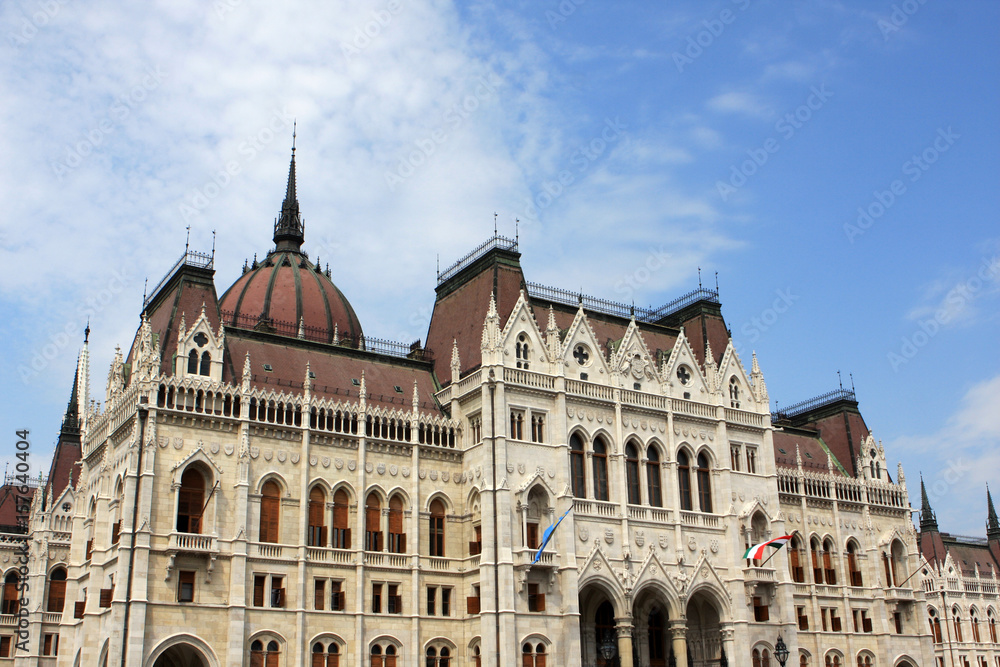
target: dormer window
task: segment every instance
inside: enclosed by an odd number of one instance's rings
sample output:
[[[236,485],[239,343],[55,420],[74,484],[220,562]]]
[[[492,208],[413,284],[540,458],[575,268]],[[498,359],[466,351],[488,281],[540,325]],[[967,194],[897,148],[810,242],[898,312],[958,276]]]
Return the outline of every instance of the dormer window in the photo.
[[[273,368],[272,365],[268,364],[263,364],[263,368],[265,372],[273,372]]]
[[[403,393],[403,392],[402,388],[398,385],[394,385],[394,391],[397,393]]]
[[[351,381],[353,386],[360,386],[360,383],[358,379],[354,378],[353,377]]]
[[[729,384],[730,402],[732,408],[740,408],[740,387],[737,379],[734,375],[730,380]]]
[[[518,337],[515,347],[516,359],[516,367],[518,368],[527,370],[529,367],[529,347],[526,335],[522,333]]]

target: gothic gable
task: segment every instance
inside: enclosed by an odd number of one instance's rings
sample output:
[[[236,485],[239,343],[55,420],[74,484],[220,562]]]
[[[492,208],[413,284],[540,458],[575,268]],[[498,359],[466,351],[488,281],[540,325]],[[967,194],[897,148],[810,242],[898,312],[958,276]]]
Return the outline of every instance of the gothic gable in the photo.
[[[601,351],[601,346],[586,317],[584,310],[580,306],[572,323],[566,333],[560,352],[562,361],[567,370],[567,376],[581,379],[585,376],[587,381],[594,382],[608,383],[610,378],[610,370]]]

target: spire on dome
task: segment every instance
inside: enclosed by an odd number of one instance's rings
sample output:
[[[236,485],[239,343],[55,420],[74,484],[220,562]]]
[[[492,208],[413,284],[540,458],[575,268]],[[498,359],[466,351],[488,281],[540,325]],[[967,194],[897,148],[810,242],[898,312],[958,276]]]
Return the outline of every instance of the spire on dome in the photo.
[[[987,526],[987,539],[990,541],[1000,541],[1000,521],[998,518],[989,489],[988,484],[987,486],[988,517]]]
[[[304,240],[304,225],[300,213],[296,192],[295,149],[296,128],[293,124],[293,138],[292,151],[285,196],[282,206],[280,216],[275,222],[274,233],[274,240],[277,251],[288,251],[299,252]]]
[[[940,532],[937,524],[935,515],[930,505],[923,479],[921,473],[921,499],[920,522],[920,529],[921,533],[926,532]]]

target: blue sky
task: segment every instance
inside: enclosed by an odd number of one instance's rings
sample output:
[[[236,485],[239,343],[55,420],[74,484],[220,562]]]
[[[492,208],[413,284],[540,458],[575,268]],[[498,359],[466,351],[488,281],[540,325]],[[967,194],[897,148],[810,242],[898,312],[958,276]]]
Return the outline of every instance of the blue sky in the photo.
[[[756,349],[773,399],[787,405],[837,387],[837,371],[853,374],[863,413],[893,462],[903,461],[915,505],[918,473],[923,470],[944,530],[982,535],[987,481],[1000,485],[1000,365],[996,351],[1000,284],[998,206],[1000,6],[993,2],[773,2],[742,0],[658,3],[385,1],[338,3],[173,0],[123,8],[120,3],[13,0],[0,6],[0,259],[2,455],[9,460],[17,428],[31,428],[36,462],[46,465],[65,405],[87,314],[92,325],[92,395],[100,400],[115,344],[127,348],[135,331],[145,279],[154,285],[182,252],[189,223],[192,247],[208,250],[217,231],[216,282],[220,294],[237,276],[245,258],[266,252],[284,189],[292,117],[298,120],[299,197],[306,221],[307,251],[322,258],[372,336],[413,341],[427,332],[437,256],[445,266],[489,235],[496,211],[502,233],[511,234],[517,217],[527,279],[644,306],[668,301],[719,274],[724,313],[745,359]]]

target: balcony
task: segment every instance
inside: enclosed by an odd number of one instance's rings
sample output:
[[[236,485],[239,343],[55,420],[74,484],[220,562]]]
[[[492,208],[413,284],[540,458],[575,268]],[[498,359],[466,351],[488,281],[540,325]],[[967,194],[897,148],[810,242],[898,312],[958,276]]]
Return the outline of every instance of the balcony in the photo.
[[[775,568],[757,567],[747,567],[743,569],[744,577],[744,581],[748,583],[767,584],[776,584],[778,579]]]
[[[891,587],[885,589],[885,598],[887,602],[914,602],[914,593],[912,589],[906,588]]]
[[[537,553],[537,550],[524,548],[515,551],[515,566],[531,566]],[[556,566],[555,552],[551,551],[543,551],[538,562],[534,564],[534,567],[552,567]]]
[[[188,533],[171,533],[169,537],[168,551],[199,554],[218,554],[219,550],[217,536],[213,535],[208,535]]]
[[[355,562],[353,552],[348,550],[313,547],[307,548],[307,559],[311,562],[350,565],[354,565]]]
[[[366,551],[364,554],[364,561],[365,565],[378,568],[395,569],[408,569],[410,566],[410,557],[405,555],[382,552]]]

